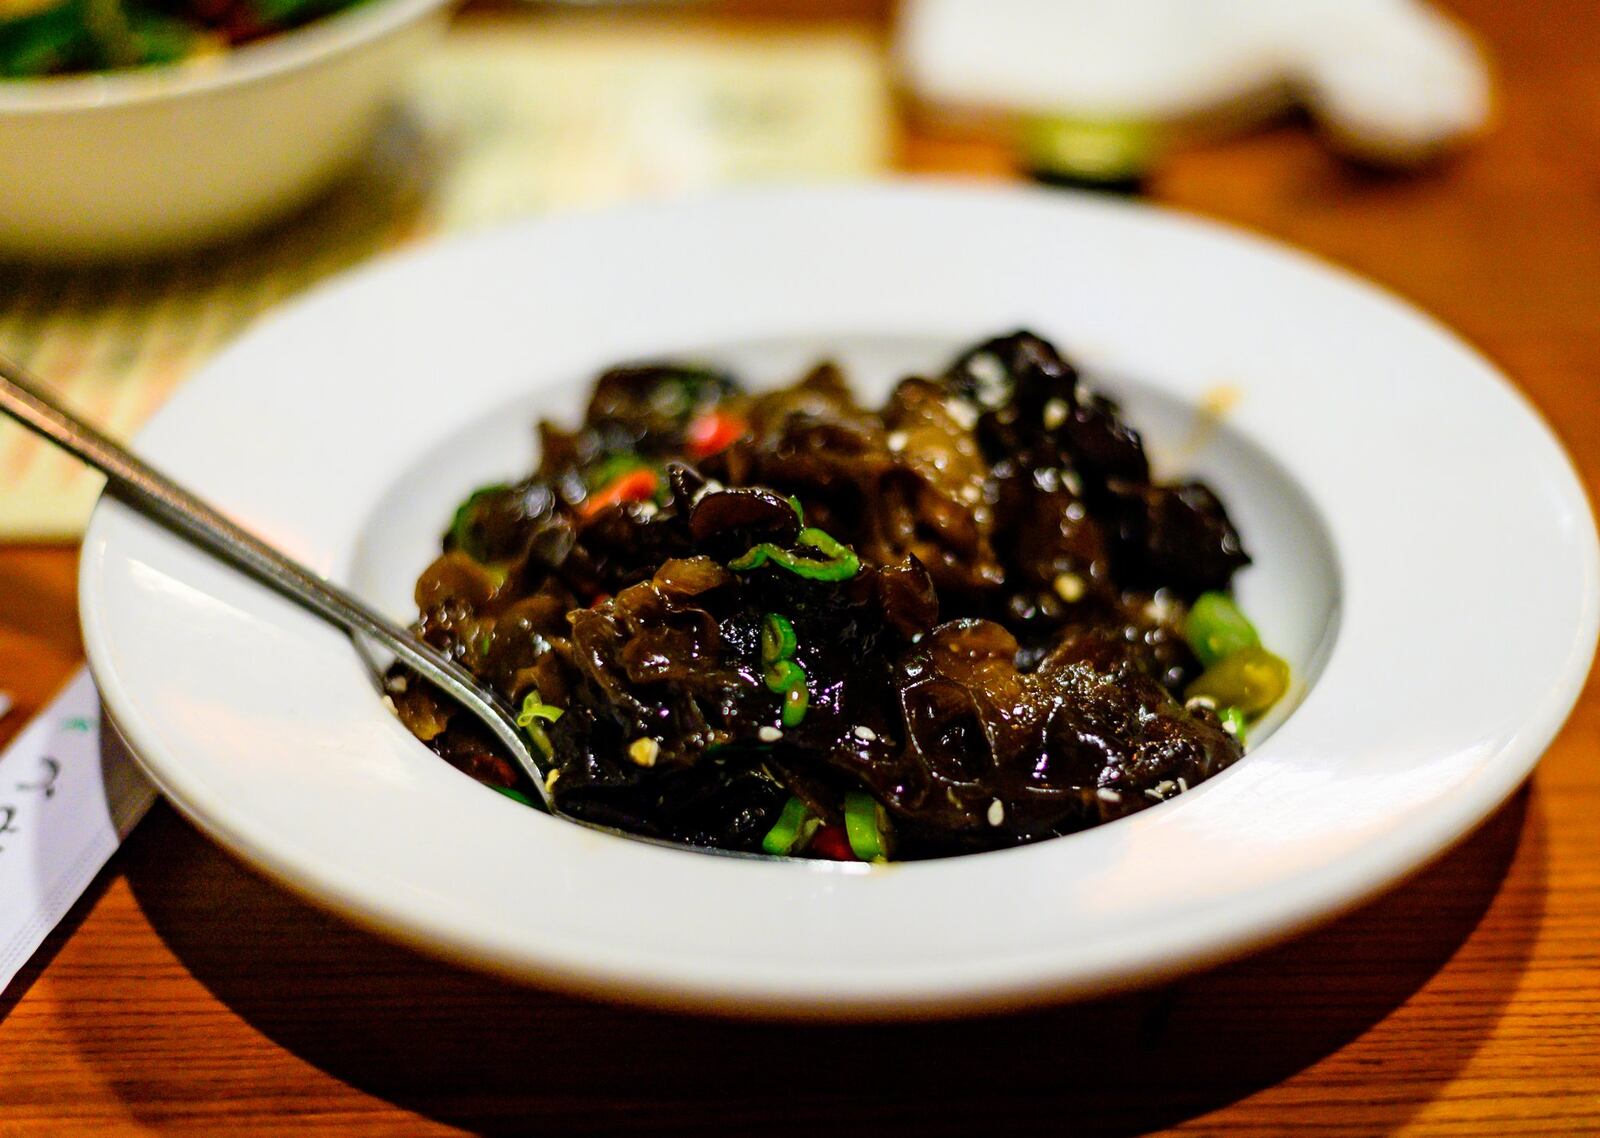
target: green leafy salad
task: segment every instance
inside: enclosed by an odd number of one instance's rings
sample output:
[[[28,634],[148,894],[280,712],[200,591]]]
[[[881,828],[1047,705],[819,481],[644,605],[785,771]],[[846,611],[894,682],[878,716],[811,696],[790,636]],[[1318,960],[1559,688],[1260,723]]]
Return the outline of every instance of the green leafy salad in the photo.
[[[26,79],[163,65],[223,53],[234,47],[299,26],[327,14],[353,6],[362,0],[0,0],[0,80]]]

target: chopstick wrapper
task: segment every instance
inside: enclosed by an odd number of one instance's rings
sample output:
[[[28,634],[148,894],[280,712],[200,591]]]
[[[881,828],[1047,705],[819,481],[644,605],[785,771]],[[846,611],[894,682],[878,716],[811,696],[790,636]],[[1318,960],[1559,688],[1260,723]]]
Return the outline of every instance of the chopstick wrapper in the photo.
[[[85,668],[53,699],[0,756],[0,993],[8,986],[154,801],[155,790],[138,770],[113,729],[103,724],[99,696]]]

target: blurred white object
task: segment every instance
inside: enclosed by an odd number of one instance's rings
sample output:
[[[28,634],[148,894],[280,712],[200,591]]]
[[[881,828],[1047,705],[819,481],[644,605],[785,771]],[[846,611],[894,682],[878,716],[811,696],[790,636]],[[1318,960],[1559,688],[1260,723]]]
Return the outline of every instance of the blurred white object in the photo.
[[[221,55],[169,67],[0,83],[0,252],[61,260],[152,255],[210,243],[284,214],[327,185],[360,153],[403,73],[444,25],[446,0],[376,0]]]
[[[1096,121],[1156,123],[1203,130],[1249,122],[1298,102],[1306,106],[1342,150],[1370,160],[1403,164],[1427,158],[1482,129],[1490,113],[1490,79],[1483,57],[1466,33],[1427,5],[1408,0],[1081,0],[907,0],[900,30],[900,61],[913,91],[931,104],[953,110],[1004,111]]]

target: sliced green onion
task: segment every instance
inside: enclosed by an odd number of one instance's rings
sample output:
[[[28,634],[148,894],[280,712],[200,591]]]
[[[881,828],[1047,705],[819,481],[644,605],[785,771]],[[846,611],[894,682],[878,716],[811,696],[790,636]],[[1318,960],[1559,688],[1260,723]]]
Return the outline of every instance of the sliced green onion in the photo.
[[[770,667],[781,660],[792,659],[797,648],[797,639],[792,623],[785,617],[776,613],[768,613],[763,618],[760,639],[761,660],[764,666]]]
[[[782,725],[787,728],[797,727],[803,720],[809,706],[809,691],[802,677],[802,681],[788,688],[784,693],[784,699],[781,715]]]
[[[887,814],[882,805],[868,793],[852,790],[845,795],[845,825],[850,847],[857,857],[864,861],[883,862],[888,860],[889,828]]]
[[[1289,664],[1261,647],[1245,647],[1234,652],[1210,667],[1185,690],[1185,698],[1209,697],[1217,707],[1235,707],[1246,716],[1256,716],[1267,710],[1283,696],[1288,689],[1290,678]]]
[[[1234,737],[1241,747],[1247,743],[1247,720],[1243,711],[1236,706],[1226,706],[1219,709],[1218,715],[1225,729]]]
[[[736,570],[744,570],[756,568],[764,565],[771,556],[785,552],[771,542],[763,542],[752,547],[744,554],[729,562],[729,568]]]
[[[1261,647],[1258,632],[1227,593],[1213,591],[1200,594],[1191,607],[1184,630],[1186,640],[1203,665],[1210,667],[1240,649]]]
[[[495,785],[491,785],[491,789],[505,796],[526,806],[542,809],[538,804],[519,791],[512,788]]]
[[[803,686],[806,678],[802,666],[792,659],[780,659],[768,667],[763,675],[768,690],[778,693],[784,693],[797,685]]]
[[[486,498],[511,489],[508,485],[502,483],[484,486],[472,492],[454,513],[447,536],[450,548],[461,550],[479,561],[484,560],[481,547],[476,547],[470,538],[474,511],[478,504]]]
[[[728,565],[731,569],[742,571],[760,567],[770,560],[785,569],[807,579],[827,581],[841,581],[853,577],[860,568],[859,559],[853,551],[824,531],[813,527],[807,527],[800,532],[796,543],[816,550],[823,555],[823,559],[805,557],[769,542],[759,543]]]
[[[560,719],[565,709],[544,702],[536,687],[526,695],[516,721],[519,726],[527,727],[536,719],[542,719],[552,723]]]
[[[796,727],[802,722],[809,705],[808,679],[803,667],[792,658],[797,647],[797,639],[791,622],[780,614],[768,613],[763,619],[760,637],[760,648],[765,682],[770,691],[784,695],[780,721],[784,727]]]
[[[766,669],[764,679],[769,690],[784,696],[780,720],[784,727],[796,727],[801,723],[808,709],[809,697],[806,674],[802,666],[792,659],[780,659]]]
[[[536,687],[525,696],[521,709],[516,718],[517,725],[522,728],[547,759],[553,756],[553,746],[540,720],[553,723],[563,715],[564,709],[545,703]]]
[[[791,796],[786,803],[777,821],[763,838],[762,849],[769,854],[779,856],[788,856],[803,850],[817,830],[820,821],[799,797]]]
[[[836,562],[847,563],[850,569],[843,576],[852,576],[860,566],[854,551],[825,531],[815,527],[804,527],[798,536],[799,544],[814,548]]]

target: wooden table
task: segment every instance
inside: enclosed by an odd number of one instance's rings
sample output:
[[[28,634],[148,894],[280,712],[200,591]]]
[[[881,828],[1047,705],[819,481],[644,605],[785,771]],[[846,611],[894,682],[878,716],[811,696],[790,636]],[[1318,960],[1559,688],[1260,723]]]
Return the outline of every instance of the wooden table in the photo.
[[[16,985],[0,999],[0,1135],[126,1132],[432,1134],[447,1132],[960,1135],[1000,1133],[1371,1134],[1600,1134],[1600,693],[1593,682],[1530,785],[1458,849],[1380,901],[1292,944],[1163,989],[1102,1003],[973,1022],[913,1026],[795,1027],[702,1021],[596,1006],[459,973],[346,928],[241,868],[163,806],[154,811]],[[1497,359],[1563,435],[1593,492],[1600,462],[1600,8],[1585,0],[1517,5],[1495,0],[1455,4],[1495,48],[1503,80],[1503,123],[1490,140],[1452,166],[1416,179],[1366,175],[1338,165],[1296,124],[1174,160],[1153,183],[1155,198],[1271,233],[1356,268],[1432,309]],[[78,661],[72,550],[0,548],[0,684],[18,695],[23,712],[38,707]],[[912,132],[903,149],[910,169],[1008,175],[1007,155],[992,146],[941,141]],[[828,12],[881,21],[884,4],[833,1]],[[737,7],[757,15],[806,6],[751,2]]]

